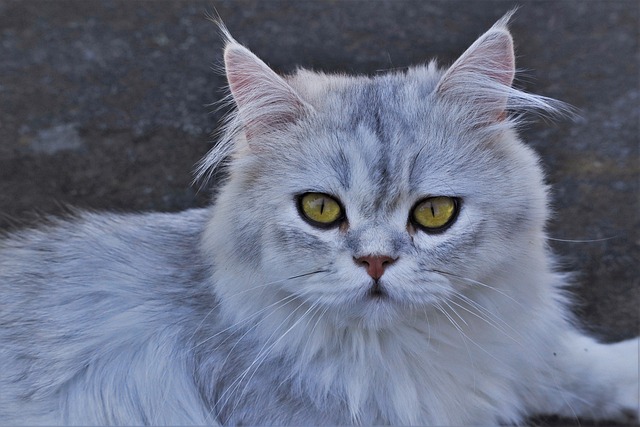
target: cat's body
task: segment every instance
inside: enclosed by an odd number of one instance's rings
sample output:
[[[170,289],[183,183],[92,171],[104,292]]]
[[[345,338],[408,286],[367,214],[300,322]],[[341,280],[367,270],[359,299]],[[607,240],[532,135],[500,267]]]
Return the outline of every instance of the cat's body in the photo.
[[[244,48],[230,41],[225,52],[227,74],[237,110],[219,147],[203,163],[210,168],[230,153],[229,175],[211,208],[173,214],[117,215],[86,214],[36,230],[16,233],[0,244],[0,423],[47,424],[424,424],[449,425],[513,423],[538,413],[607,418],[638,413],[638,340],[605,346],[574,332],[563,292],[564,277],[553,271],[553,258],[546,246],[547,195],[537,157],[519,141],[505,109],[552,109],[551,101],[512,90],[513,52],[505,18],[475,43],[448,71],[427,66],[370,78],[325,75],[302,71],[284,81]]]

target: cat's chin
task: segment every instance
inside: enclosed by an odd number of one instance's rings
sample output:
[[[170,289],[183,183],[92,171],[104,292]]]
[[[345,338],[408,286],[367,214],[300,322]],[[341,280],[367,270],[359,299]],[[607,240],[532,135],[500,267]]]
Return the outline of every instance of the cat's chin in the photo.
[[[329,321],[338,329],[366,329],[381,330],[391,328],[400,324],[412,323],[416,316],[421,317],[424,312],[438,302],[438,298],[434,294],[429,297],[422,295],[417,299],[415,294],[408,298],[391,282],[375,283],[371,280],[351,289],[350,295],[344,294],[338,298],[322,298],[322,304],[327,308],[324,312]]]
[[[338,311],[336,318],[337,326],[343,328],[373,329],[377,330],[389,328],[398,323],[407,315],[407,307],[402,304],[390,296],[387,292],[383,291],[370,290],[355,301],[352,302]]]
[[[359,329],[380,330],[389,328],[398,323],[401,317],[398,311],[384,304],[375,303],[356,311],[355,313],[350,313],[349,317],[340,317],[337,321],[337,327],[340,329]]]

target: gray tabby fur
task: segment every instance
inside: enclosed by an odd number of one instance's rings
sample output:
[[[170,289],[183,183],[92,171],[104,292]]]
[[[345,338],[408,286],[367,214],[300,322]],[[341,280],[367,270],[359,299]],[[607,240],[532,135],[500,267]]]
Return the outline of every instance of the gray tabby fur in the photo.
[[[606,346],[573,331],[564,291],[565,277],[553,271],[553,257],[546,245],[547,191],[537,156],[517,139],[515,111],[558,112],[561,104],[513,89],[513,52],[505,16],[446,71],[433,64],[369,78],[329,75],[302,70],[283,79],[227,34],[226,70],[237,111],[229,119],[219,145],[200,163],[201,176],[227,161],[229,174],[212,207],[173,214],[114,215],[86,213],[7,236],[0,244],[0,424],[384,424],[455,425],[517,423],[529,415],[545,413],[596,418],[638,415],[638,339]],[[463,200],[459,219],[443,233],[428,234],[407,226],[408,213],[416,200],[429,195],[457,196]],[[332,194],[344,203],[349,224],[331,230],[315,228],[301,219],[294,202],[295,195],[310,191]],[[372,280],[352,259],[369,254],[386,254],[398,259],[380,279],[388,298],[377,300],[367,297]]]

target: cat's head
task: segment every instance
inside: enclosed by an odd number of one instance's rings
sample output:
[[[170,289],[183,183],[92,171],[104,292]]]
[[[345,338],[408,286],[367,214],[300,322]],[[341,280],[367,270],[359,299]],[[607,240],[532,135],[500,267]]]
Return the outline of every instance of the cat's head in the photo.
[[[229,176],[217,199],[204,242],[215,263],[218,293],[239,311],[260,301],[266,306],[290,303],[304,311],[313,306],[347,323],[355,320],[361,325],[382,326],[406,314],[440,304],[456,292],[479,286],[507,269],[528,269],[527,260],[543,256],[543,229],[547,214],[546,190],[536,156],[518,140],[515,132],[516,114],[528,109],[553,110],[553,104],[547,99],[521,92],[511,87],[515,72],[512,40],[503,17],[448,69],[440,71],[434,63],[371,77],[328,75],[302,70],[289,77],[280,77],[248,50],[229,37],[224,56],[226,73],[236,110],[218,147],[202,163],[207,169],[229,155]]]

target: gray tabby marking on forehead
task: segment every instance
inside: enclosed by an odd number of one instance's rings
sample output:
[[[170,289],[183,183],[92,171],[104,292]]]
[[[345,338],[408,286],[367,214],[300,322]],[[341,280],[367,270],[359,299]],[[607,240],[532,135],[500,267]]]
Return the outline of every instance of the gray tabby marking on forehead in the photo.
[[[343,95],[344,103],[345,108],[352,109],[350,113],[350,120],[354,128],[364,125],[373,131],[378,138],[378,141],[384,146],[390,144],[392,136],[384,127],[386,119],[393,111],[389,111],[389,105],[395,105],[396,98],[398,94],[401,83],[384,77],[379,77],[354,85],[351,90],[346,90]]]
[[[349,113],[350,121],[354,130],[360,126],[364,126],[373,131],[381,142],[384,138],[381,127],[380,118],[381,98],[378,87],[372,84],[367,84],[354,87],[352,91],[348,91],[342,96],[345,98],[343,102],[349,108],[354,109]]]
[[[402,107],[397,105],[405,84],[395,76],[380,76],[364,81],[359,81],[352,86],[340,90],[341,107],[355,139],[351,145],[352,155],[358,152],[367,159],[367,175],[372,187],[371,201],[361,209],[370,214],[392,206],[397,202],[399,182],[403,178],[401,150],[412,142],[410,137],[410,124],[401,111]],[[341,117],[335,117],[336,126],[342,126]]]
[[[349,190],[351,186],[351,181],[352,177],[351,166],[344,150],[339,146],[328,158],[329,165],[334,171],[343,189]]]

